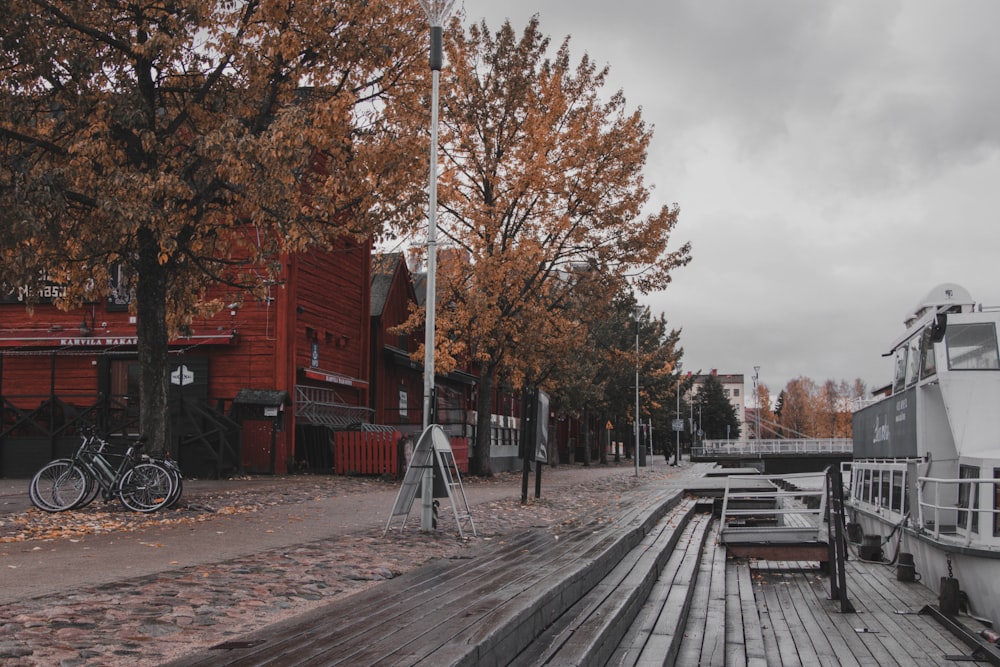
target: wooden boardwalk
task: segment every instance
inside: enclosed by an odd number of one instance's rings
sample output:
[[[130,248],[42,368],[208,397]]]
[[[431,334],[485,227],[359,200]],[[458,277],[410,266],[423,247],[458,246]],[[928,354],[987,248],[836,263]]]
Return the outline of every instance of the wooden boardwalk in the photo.
[[[265,665],[510,665],[518,667],[537,665],[717,665],[721,666],[902,665],[991,664],[970,660],[972,650],[920,609],[937,603],[936,596],[921,584],[896,582],[894,568],[856,561],[847,562],[847,590],[856,613],[842,613],[837,601],[828,599],[830,582],[815,562],[779,562],[730,559],[718,540],[718,522],[706,510],[712,506],[674,488],[647,495],[614,523],[583,526],[558,538],[543,530],[529,531],[468,559],[437,562],[359,594],[213,649],[170,663],[178,666]]]
[[[924,606],[938,603],[936,596],[922,584],[897,582],[892,567],[856,561],[848,561],[848,594],[857,612],[841,613],[837,602],[829,599],[829,580],[813,563],[728,561],[726,583],[733,581],[730,613],[726,617],[726,660],[724,664],[713,659],[715,647],[703,648],[696,660],[677,664],[776,665],[788,666],[811,665],[943,665],[970,659],[971,650],[930,616],[918,613]],[[991,664],[972,661],[966,664]]]

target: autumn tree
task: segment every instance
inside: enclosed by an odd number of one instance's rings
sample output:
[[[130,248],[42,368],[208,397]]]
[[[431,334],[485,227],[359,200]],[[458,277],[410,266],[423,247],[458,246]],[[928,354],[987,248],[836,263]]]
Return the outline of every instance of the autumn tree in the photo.
[[[849,384],[846,380],[837,381],[829,379],[819,386],[810,378],[800,377],[790,381],[779,396],[775,411],[775,420],[780,425],[777,429],[779,437],[848,438],[852,436],[852,405],[866,394],[865,383],[858,378]]]
[[[337,0],[315,2],[178,0],[167,3],[78,2],[74,0],[0,0],[5,26],[0,46],[0,203],[0,278],[9,285],[53,280],[67,287],[62,308],[101,298],[110,291],[112,269],[121,270],[137,321],[141,397],[140,420],[154,451],[163,451],[167,438],[167,342],[196,315],[210,314],[226,302],[205,298],[211,285],[226,285],[238,300],[282,279],[281,255],[327,244],[343,233],[364,238],[394,221],[413,218],[422,197],[417,137],[393,117],[394,109],[414,106],[401,100],[426,89],[412,77],[424,76],[426,47],[414,27],[422,17],[415,3]]]
[[[549,39],[541,34],[536,16],[519,37],[507,22],[494,35],[484,23],[464,30],[456,19],[446,33],[447,67],[441,82],[441,128],[442,176],[439,183],[440,234],[462,260],[447,262],[438,273],[439,303],[446,304],[437,315],[438,344],[477,363],[479,368],[477,439],[472,455],[472,472],[489,474],[490,397],[499,375],[516,387],[549,357],[572,350],[558,333],[574,328],[558,302],[566,298],[560,282],[568,267],[585,265],[597,273],[625,277],[639,291],[664,288],[673,269],[689,261],[688,245],[668,253],[668,238],[678,219],[677,206],[649,207],[651,191],[642,177],[651,133],[638,111],[628,111],[622,92],[604,93],[607,68],[599,68],[587,57],[571,62],[568,39],[549,57]]]
[[[787,437],[798,438],[816,438],[817,397],[817,388],[814,381],[805,377],[799,377],[790,381],[783,392],[784,398],[782,406],[781,423]]]

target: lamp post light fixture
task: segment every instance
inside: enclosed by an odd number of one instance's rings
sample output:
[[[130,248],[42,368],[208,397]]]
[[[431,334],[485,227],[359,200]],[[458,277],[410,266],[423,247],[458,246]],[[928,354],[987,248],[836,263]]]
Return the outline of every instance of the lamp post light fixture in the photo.
[[[425,430],[432,424],[434,407],[435,361],[434,357],[435,339],[437,229],[438,120],[440,71],[443,65],[443,23],[450,13],[455,0],[419,0],[430,24],[430,46],[429,65],[432,72],[432,92],[430,138],[428,231],[427,236],[427,264],[423,414],[423,426]],[[429,532],[433,527],[433,469],[424,470],[422,481],[422,498],[421,529]]]
[[[644,308],[638,304],[635,304],[633,314],[635,322],[635,347],[636,361],[635,384],[635,413],[634,417],[635,439],[634,454],[635,476],[639,477],[639,458],[640,436],[639,407],[639,373],[640,369],[639,346],[639,325],[641,317],[644,312]]]

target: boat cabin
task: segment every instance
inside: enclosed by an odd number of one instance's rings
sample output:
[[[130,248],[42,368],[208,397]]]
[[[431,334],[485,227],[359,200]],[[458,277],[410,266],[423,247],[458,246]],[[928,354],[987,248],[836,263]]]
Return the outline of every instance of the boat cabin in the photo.
[[[894,357],[891,394],[854,413],[854,453],[852,495],[855,503],[900,521],[905,516],[919,517],[920,525],[935,531],[963,533],[966,541],[1000,545],[1000,349],[997,328],[1000,311],[976,304],[966,289],[954,284],[942,284],[930,292],[905,318],[906,329],[885,355]]]

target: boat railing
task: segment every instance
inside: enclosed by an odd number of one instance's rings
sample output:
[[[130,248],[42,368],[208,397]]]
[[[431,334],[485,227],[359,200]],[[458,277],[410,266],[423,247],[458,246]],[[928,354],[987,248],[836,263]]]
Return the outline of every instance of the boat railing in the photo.
[[[942,533],[950,532],[941,529],[945,526],[951,526],[946,519],[956,516],[954,527],[955,533],[964,533],[964,542],[967,547],[972,543],[974,534],[979,535],[978,542],[1000,544],[1000,510],[995,499],[1000,499],[1000,479],[988,478],[946,478],[918,477],[917,491],[919,524],[924,530],[933,520],[933,538],[938,539]],[[990,488],[993,492],[988,495],[989,503],[981,501],[983,488]],[[984,503],[993,507],[983,507]]]
[[[845,454],[853,452],[853,440],[844,438],[829,438],[825,439],[784,439],[739,441],[725,440],[704,440],[700,447],[695,447],[692,452],[696,456],[737,455],[741,456],[771,454]]]
[[[877,514],[887,513],[901,518],[907,515],[909,510],[906,500],[907,477],[910,464],[919,459],[867,459],[862,461],[841,462],[841,472],[845,480],[849,480],[847,493],[855,505],[864,505]]]

